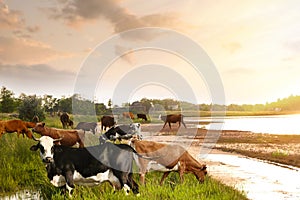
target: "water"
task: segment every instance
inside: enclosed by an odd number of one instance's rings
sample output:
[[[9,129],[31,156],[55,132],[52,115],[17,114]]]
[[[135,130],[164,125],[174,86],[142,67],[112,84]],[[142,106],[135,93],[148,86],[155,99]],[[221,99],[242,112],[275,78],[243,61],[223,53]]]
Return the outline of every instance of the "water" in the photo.
[[[24,191],[20,191],[15,194],[8,196],[4,197],[0,197],[0,199],[7,200],[40,200],[42,199],[41,195],[39,191],[23,190]]]
[[[216,125],[219,125],[223,122],[222,130],[229,130],[250,131],[256,133],[284,134],[300,134],[300,114],[296,114],[294,115],[283,115],[261,116],[244,116],[228,117],[224,117],[224,119],[220,118],[215,118],[201,117],[203,118],[186,117],[185,120],[187,122],[212,122],[207,125],[198,125],[199,129],[204,126],[207,129],[213,130],[216,129]]]
[[[209,154],[205,160],[213,161],[215,164],[209,166],[209,174],[230,185],[241,191],[244,191],[249,199],[256,200],[266,199],[281,200],[300,200],[300,169],[295,167],[290,167],[288,168],[272,164],[255,159],[253,159],[241,156],[220,154]]]

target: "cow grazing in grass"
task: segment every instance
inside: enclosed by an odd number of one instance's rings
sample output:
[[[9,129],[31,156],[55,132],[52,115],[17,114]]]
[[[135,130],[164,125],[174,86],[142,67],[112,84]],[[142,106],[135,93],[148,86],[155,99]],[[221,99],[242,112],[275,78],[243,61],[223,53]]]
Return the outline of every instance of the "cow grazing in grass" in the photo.
[[[127,118],[134,119],[134,114],[131,112],[123,112],[123,114],[122,114],[124,118]]]
[[[0,137],[5,133],[10,133],[17,132],[18,138],[20,134],[23,134],[23,138],[25,133],[28,138],[32,138],[32,132],[27,128],[31,128],[35,127],[36,124],[31,122],[28,122],[20,120],[9,120],[5,121],[0,121]]]
[[[84,141],[83,143],[84,138],[84,134],[82,131],[76,130],[69,130],[59,129],[47,127],[46,128],[45,123],[37,123],[35,127],[31,130],[43,136],[48,136],[54,139],[57,139],[62,138],[60,142],[62,145],[67,146],[72,146],[78,143],[80,148],[84,147]]]
[[[163,176],[160,182],[161,185],[170,172],[174,171],[178,171],[180,175],[181,182],[183,182],[183,177],[184,173],[193,173],[196,177],[199,182],[203,182],[204,178],[207,173],[206,169],[206,165],[201,164],[186,151],[182,146],[176,145],[171,145],[149,141],[133,140],[132,139],[131,144],[139,154],[150,157],[159,157],[153,161],[146,160],[138,157],[138,161],[140,169],[140,179],[141,183],[145,184],[145,176],[149,169],[153,168],[153,162],[156,161],[156,167],[158,163],[161,167],[156,169],[156,170],[164,172]]]
[[[106,131],[107,126],[109,128],[115,125],[115,122],[114,117],[110,116],[103,116],[101,119],[101,131],[104,130]]]
[[[92,131],[94,135],[96,130],[97,124],[96,122],[79,122],[76,127],[75,129],[80,130],[80,129],[84,131],[85,134],[85,131]]]
[[[69,115],[65,112],[60,115],[60,120],[62,124],[64,130],[65,129],[69,127],[71,127],[73,129],[74,122],[70,119]]]
[[[48,177],[53,185],[60,187],[66,185],[70,195],[75,184],[91,186],[98,185],[104,181],[108,181],[117,189],[124,188],[127,195],[130,189],[135,194],[139,194],[139,188],[137,183],[133,179],[133,173],[132,169],[133,159],[133,155],[137,153],[133,148],[128,145],[122,144],[116,145],[108,142],[101,145],[92,146],[85,148],[75,148],[59,145],[55,145],[56,140],[53,139],[47,136],[43,136],[37,141],[39,141],[37,145],[33,145],[30,150],[35,151],[40,150],[41,159],[46,165]]]
[[[178,127],[180,127],[181,123],[183,124],[186,129],[186,125],[183,120],[183,115],[181,114],[171,114],[166,116],[162,116],[159,118],[165,122],[163,127],[164,129],[167,123],[168,123],[171,130],[171,123],[177,123],[178,121],[179,125]]]
[[[143,119],[143,120],[147,121],[147,117],[146,114],[137,114],[137,118],[139,119]]]
[[[108,140],[116,141],[118,139],[119,141],[123,139],[129,139],[133,137],[133,136],[137,136],[137,138],[141,138],[141,124],[139,123],[132,123],[130,124],[124,124],[115,126],[111,128],[107,131],[99,138],[100,144],[105,142]]]

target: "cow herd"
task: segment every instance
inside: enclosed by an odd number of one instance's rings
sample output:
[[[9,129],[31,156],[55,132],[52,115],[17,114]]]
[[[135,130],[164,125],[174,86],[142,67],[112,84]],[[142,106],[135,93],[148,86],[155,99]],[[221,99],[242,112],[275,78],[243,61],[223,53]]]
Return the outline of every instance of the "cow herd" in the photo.
[[[45,165],[49,180],[55,187],[65,187],[70,195],[75,187],[75,185],[82,185],[91,186],[98,185],[104,182],[109,182],[112,187],[117,190],[124,189],[126,196],[131,190],[134,194],[139,195],[139,186],[135,181],[133,177],[133,163],[136,163],[140,177],[140,183],[145,185],[145,177],[146,173],[152,170],[164,172],[160,184],[162,185],[166,177],[173,171],[178,171],[182,182],[184,173],[193,173],[201,184],[207,174],[206,165],[200,163],[195,159],[181,146],[161,143],[143,140],[139,137],[131,137],[134,135],[140,136],[141,130],[141,124],[137,123],[118,125],[107,116],[101,118],[101,126],[110,128],[99,136],[99,144],[92,146],[85,147],[84,141],[85,131],[91,131],[95,136],[95,130],[98,123],[88,122],[81,122],[76,126],[76,130],[72,129],[60,129],[48,127],[42,122],[33,123],[20,120],[16,120],[0,121],[0,136],[6,132],[15,132],[25,135],[38,142],[29,149],[35,151],[39,151],[42,161]],[[73,127],[73,123],[68,117],[60,118],[64,120],[65,126]],[[175,123],[176,119],[166,116],[165,123]],[[115,140],[126,139],[128,143],[114,143]],[[32,133],[29,128],[34,132],[40,135],[40,138],[36,138]],[[180,114],[179,121],[185,125]],[[79,147],[74,147],[75,144],[79,144]]]

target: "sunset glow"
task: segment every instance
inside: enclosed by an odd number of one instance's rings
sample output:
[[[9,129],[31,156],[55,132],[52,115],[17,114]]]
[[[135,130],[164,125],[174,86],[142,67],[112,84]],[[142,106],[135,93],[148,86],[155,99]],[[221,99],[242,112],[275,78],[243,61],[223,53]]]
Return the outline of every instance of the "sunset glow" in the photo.
[[[292,95],[300,95],[300,11],[300,2],[295,0],[279,1],[239,1],[235,0],[217,1],[200,1],[196,0],[180,1],[175,0],[149,1],[141,2],[137,0],[88,0],[84,1],[76,0],[63,1],[59,0],[24,1],[12,0],[8,1],[0,0],[0,87],[4,86],[18,95],[22,93],[42,95],[47,94],[57,96],[71,96],[74,91],[74,84],[78,73],[86,58],[92,53],[95,48],[115,34],[135,28],[150,27],[159,27],[173,30],[185,35],[202,47],[213,62],[219,73],[223,83],[227,104],[235,103],[240,104],[248,103],[252,104],[269,102]],[[160,65],[168,67],[180,74],[191,86],[195,94],[198,103],[211,103],[210,95],[204,78],[197,75],[190,64],[177,56],[164,51],[144,50],[130,52],[115,60],[102,78],[99,78],[95,93],[95,100],[106,103],[114,94],[114,88],[122,77],[131,71],[145,65]],[[146,98],[174,98],[172,92],[154,85],[142,86],[132,92],[130,101]],[[124,49],[121,43],[115,51]],[[148,40],[154,39],[149,36]]]

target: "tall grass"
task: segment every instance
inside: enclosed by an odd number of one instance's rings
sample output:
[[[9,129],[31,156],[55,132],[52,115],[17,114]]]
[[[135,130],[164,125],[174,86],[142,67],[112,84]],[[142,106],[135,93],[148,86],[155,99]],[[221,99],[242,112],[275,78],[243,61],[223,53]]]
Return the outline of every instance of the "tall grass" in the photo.
[[[222,199],[237,199],[242,200],[247,198],[244,195],[230,187],[226,186],[215,180],[209,177],[208,176],[203,184],[199,184],[196,179],[192,174],[185,175],[185,181],[181,185],[178,173],[172,173],[166,180],[163,186],[159,186],[159,181],[162,175],[162,173],[157,172],[147,173],[146,179],[147,183],[146,186],[140,186],[140,197],[130,194],[129,196],[125,196],[123,191],[113,191],[112,187],[107,183],[101,184],[100,186],[92,187],[76,186],[72,199],[143,199]],[[43,199],[69,199],[69,197],[61,194],[61,190],[51,185],[47,177],[47,174],[44,166],[40,159],[39,152],[33,152],[29,150],[30,146],[37,143],[35,141],[22,137],[18,138],[15,133],[10,134],[4,134],[0,139],[0,150],[1,154],[0,159],[0,197],[15,193],[20,190],[28,189],[40,192]],[[138,183],[138,175],[134,173],[134,178]]]

